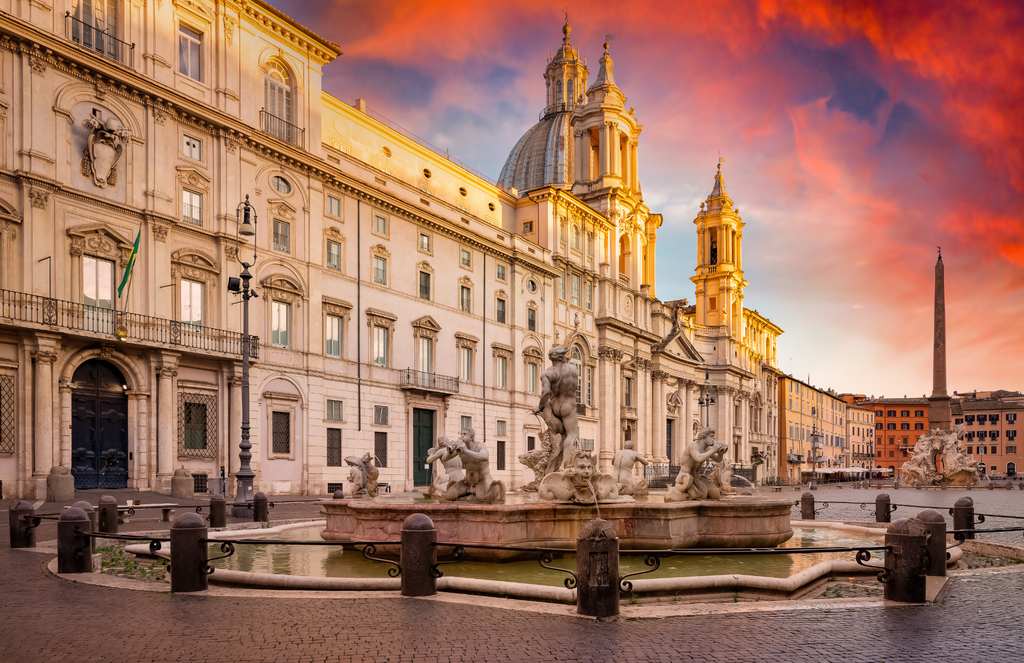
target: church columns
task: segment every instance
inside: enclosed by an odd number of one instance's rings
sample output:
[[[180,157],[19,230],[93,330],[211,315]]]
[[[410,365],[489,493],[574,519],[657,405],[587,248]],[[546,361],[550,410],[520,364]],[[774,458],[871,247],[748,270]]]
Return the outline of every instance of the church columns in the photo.
[[[732,403],[728,388],[720,387],[716,396],[716,404],[715,423],[713,424],[716,429],[716,434],[715,439],[726,443],[729,446],[727,454],[731,456],[733,452],[733,446],[732,433],[730,424]]]
[[[155,488],[166,494],[170,491],[171,478],[174,470],[175,446],[174,431],[175,433],[176,414],[173,378],[177,376],[178,354],[164,354],[160,357],[158,396],[158,428],[157,437],[158,459],[158,484]]]
[[[654,448],[652,454],[654,462],[666,463],[666,439],[667,411],[666,382],[669,377],[667,372],[658,370],[653,372],[654,392]]]
[[[637,188],[639,180],[638,173],[638,159],[637,155],[638,147],[638,140],[629,140],[630,150],[629,149],[630,158],[630,177],[629,184],[630,188],[635,190]]]
[[[598,455],[599,467],[605,470],[618,447],[621,436],[621,408],[620,383],[621,379],[619,363],[622,357],[622,351],[608,346],[601,346],[598,351],[599,361],[598,371],[599,377],[599,404],[601,415],[600,423],[601,439]]]
[[[54,420],[53,403],[53,364],[57,358],[57,353],[45,339],[39,339],[39,349],[31,354],[34,363],[33,416],[34,452],[33,474],[41,484],[43,494],[45,495],[45,480],[54,464],[54,445],[53,424]]]

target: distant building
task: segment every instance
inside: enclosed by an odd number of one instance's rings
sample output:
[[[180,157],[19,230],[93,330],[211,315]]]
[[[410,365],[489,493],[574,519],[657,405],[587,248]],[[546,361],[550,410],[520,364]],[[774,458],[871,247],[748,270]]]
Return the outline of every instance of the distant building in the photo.
[[[979,392],[953,400],[952,415],[954,424],[963,424],[965,429],[962,443],[967,454],[979,462],[979,468],[988,474],[1003,474],[1013,476],[1024,467],[1024,454],[1019,453],[1017,441],[1018,431],[1024,428],[1024,393],[1001,391]]]
[[[847,403],[833,391],[820,389],[789,375],[783,375],[779,381],[779,463],[784,472],[780,476],[794,481],[807,478],[816,469],[850,467],[847,427]]]
[[[898,476],[902,466],[910,457],[918,439],[927,430],[929,400],[925,397],[917,398],[889,398],[867,399],[859,403],[860,406],[874,410],[875,445],[875,467],[891,468],[894,476]]]
[[[847,401],[847,451],[848,465],[854,467],[870,468],[874,467],[875,453],[875,410],[870,407],[852,404]]]

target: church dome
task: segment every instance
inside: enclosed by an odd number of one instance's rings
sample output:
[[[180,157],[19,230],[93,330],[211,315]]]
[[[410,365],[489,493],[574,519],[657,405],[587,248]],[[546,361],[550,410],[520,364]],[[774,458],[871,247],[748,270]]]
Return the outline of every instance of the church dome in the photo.
[[[509,155],[500,173],[499,182],[503,186],[517,189],[521,191],[548,185],[564,186],[572,182],[569,127],[569,112],[555,112],[549,113],[523,135]]]

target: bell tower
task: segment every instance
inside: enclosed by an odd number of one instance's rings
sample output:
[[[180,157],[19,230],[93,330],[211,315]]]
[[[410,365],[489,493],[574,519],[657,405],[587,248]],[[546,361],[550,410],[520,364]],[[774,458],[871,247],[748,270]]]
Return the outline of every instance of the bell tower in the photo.
[[[545,115],[561,112],[570,112],[576,107],[578,100],[582,99],[587,82],[589,71],[585,63],[570,42],[571,27],[567,18],[562,30],[563,36],[562,45],[548,63],[544,76],[547,89]]]
[[[696,287],[696,324],[706,326],[727,326],[735,339],[742,337],[744,287],[749,283],[743,278],[742,259],[742,231],[744,224],[725,188],[720,162],[712,192],[701,205],[701,209],[694,221],[697,228],[698,242],[698,256],[696,272],[691,279]]]

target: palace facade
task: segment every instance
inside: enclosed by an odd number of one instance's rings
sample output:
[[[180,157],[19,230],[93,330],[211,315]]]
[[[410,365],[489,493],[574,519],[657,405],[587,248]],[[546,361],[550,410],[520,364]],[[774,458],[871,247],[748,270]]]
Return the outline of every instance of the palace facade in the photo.
[[[743,302],[742,221],[719,172],[694,221],[698,239],[694,302],[655,296],[657,232],[663,218],[645,206],[639,178],[641,124],[615,81],[607,46],[593,78],[564,26],[561,46],[543,71],[548,95],[539,122],[515,145],[497,181],[492,181],[366,108],[365,102],[346,103],[321,89],[322,67],[341,56],[341,49],[258,0],[0,0],[0,439],[2,496],[42,499],[53,467],[70,467],[77,487],[169,491],[174,469],[187,468],[201,493],[210,479],[237,472],[242,403],[243,305],[227,285],[249,262],[258,298],[248,302],[254,360],[249,381],[255,487],[270,494],[325,494],[349,475],[344,457],[373,452],[382,482],[399,491],[429,484],[432,470],[424,460],[435,439],[471,425],[490,450],[494,475],[513,489],[533,479],[515,458],[539,442],[541,422],[532,414],[550,347],[565,343],[581,375],[577,394],[581,441],[606,466],[628,438],[667,475],[699,425],[710,421],[738,466],[751,468],[751,452],[768,452],[758,477],[777,475],[780,379],[775,348],[781,329]],[[239,237],[240,207],[247,199],[255,215],[255,236]],[[132,279],[119,290],[138,242]]]

